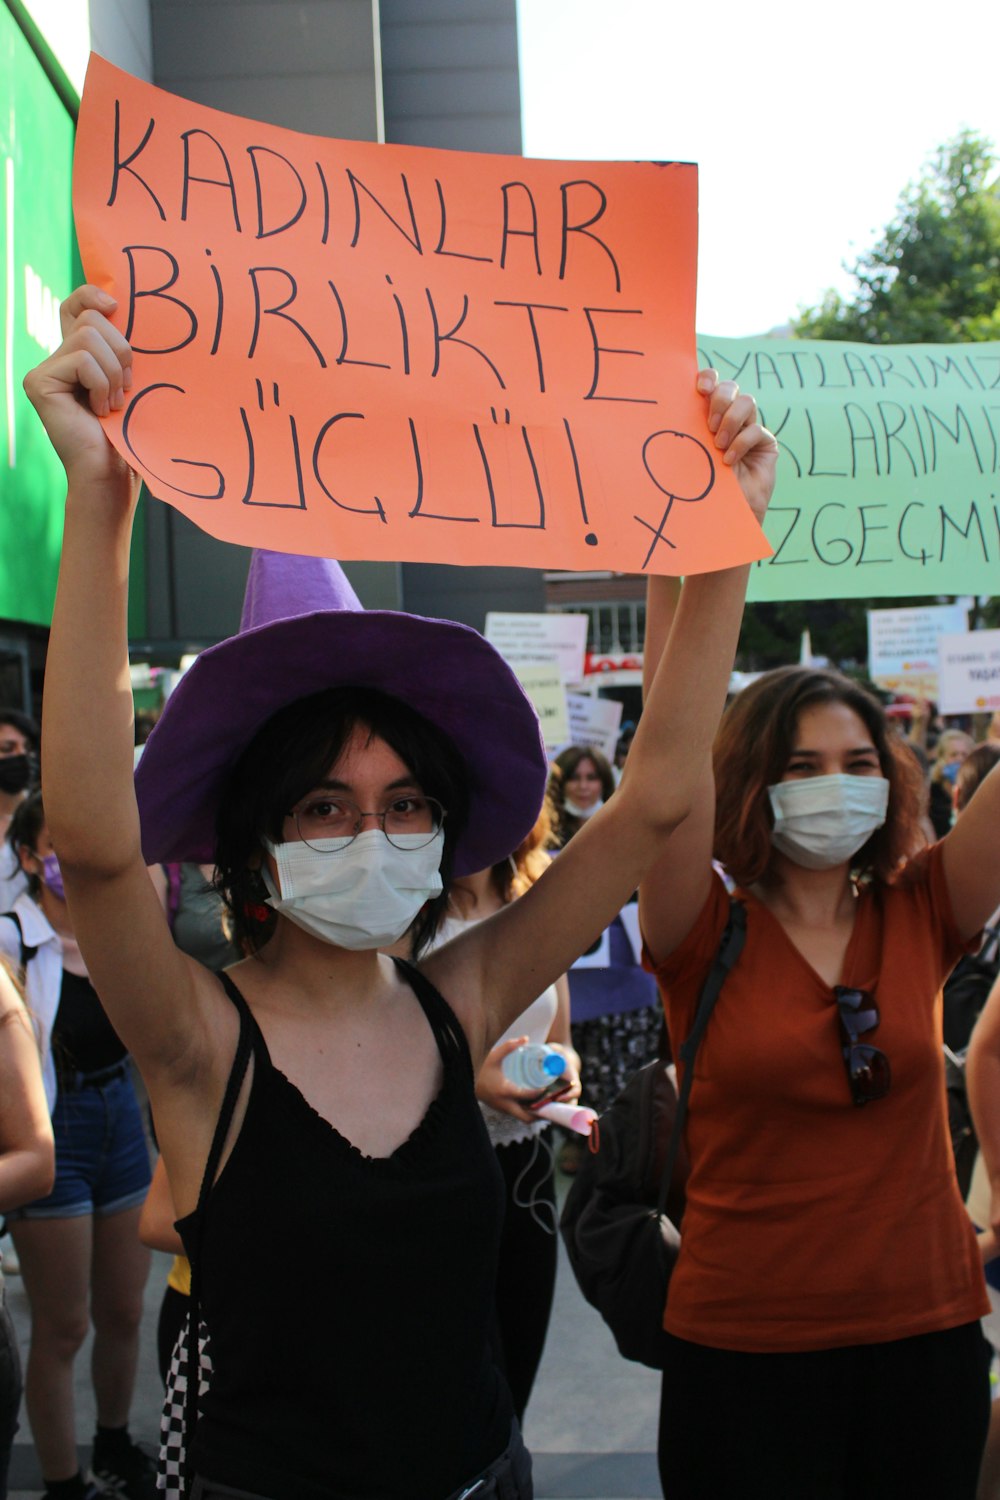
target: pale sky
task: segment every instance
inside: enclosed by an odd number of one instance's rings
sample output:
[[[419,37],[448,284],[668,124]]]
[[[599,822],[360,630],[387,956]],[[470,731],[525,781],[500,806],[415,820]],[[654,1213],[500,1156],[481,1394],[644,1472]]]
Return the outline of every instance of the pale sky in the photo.
[[[681,0],[518,0],[525,155],[577,159],[647,159],[696,161],[700,170],[699,333],[735,337],[768,331],[820,299],[825,287],[849,288],[842,264],[872,244],[893,216],[899,194],[940,144],[968,125],[1000,148],[1000,7],[995,0],[967,0],[953,12],[895,0],[841,0],[829,10],[789,0],[684,5]]]

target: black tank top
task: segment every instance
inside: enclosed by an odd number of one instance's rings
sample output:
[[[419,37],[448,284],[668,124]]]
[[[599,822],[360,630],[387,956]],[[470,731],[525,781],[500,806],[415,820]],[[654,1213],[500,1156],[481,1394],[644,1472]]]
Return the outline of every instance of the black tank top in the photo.
[[[63,969],[60,999],[52,1031],[51,1046],[58,1076],[62,1077],[78,1073],[93,1073],[113,1066],[126,1056],[126,1049],[114,1029],[89,979]]]
[[[213,1189],[178,1227],[193,1259],[202,1317],[209,1331],[213,1371],[192,1447],[194,1472],[216,1482],[283,1500],[443,1500],[502,1453],[509,1441],[512,1413],[509,1394],[488,1350],[503,1209],[503,1182],[474,1095],[473,1069],[463,1028],[443,998],[416,969],[396,961],[424,1010],[443,1060],[443,1087],[410,1137],[389,1158],[367,1158],[311,1107],[299,1090],[272,1064],[262,1035],[231,979],[220,976],[252,1037],[254,1069],[247,1111],[233,1150]]]

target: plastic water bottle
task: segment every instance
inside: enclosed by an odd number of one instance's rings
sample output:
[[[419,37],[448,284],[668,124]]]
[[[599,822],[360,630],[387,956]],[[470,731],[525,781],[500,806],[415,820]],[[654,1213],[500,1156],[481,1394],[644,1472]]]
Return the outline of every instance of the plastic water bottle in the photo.
[[[506,1078],[519,1089],[536,1092],[546,1089],[557,1078],[561,1077],[565,1071],[565,1060],[559,1051],[544,1044],[527,1043],[511,1051],[502,1059],[502,1069]]]

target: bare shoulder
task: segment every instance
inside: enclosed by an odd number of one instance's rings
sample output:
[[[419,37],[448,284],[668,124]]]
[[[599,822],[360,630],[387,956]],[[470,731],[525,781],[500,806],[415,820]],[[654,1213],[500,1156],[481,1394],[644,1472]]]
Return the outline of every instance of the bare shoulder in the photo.
[[[416,965],[446,1001],[462,1024],[476,1067],[488,1051],[483,978],[483,929],[504,916],[507,909],[471,926],[419,961]]]

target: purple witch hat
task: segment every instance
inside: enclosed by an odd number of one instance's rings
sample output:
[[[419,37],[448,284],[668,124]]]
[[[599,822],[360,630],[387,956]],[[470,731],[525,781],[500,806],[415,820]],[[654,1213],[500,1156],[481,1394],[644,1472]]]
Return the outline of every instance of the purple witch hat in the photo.
[[[467,874],[501,861],[533,828],[544,794],[547,766],[536,712],[511,670],[491,645],[471,627],[394,611],[364,611],[338,563],[325,559],[258,551],[253,553],[239,634],[203,652],[173,691],[146,745],[135,775],[144,857],[149,864],[176,861],[208,863],[214,860],[216,812],[227,775],[253,737],[275,712],[296,700],[334,687],[353,685],[374,688],[401,699],[449,736],[466,762],[470,783],[470,813],[455,852],[455,875]]]

